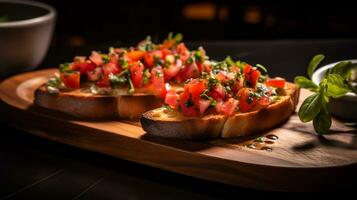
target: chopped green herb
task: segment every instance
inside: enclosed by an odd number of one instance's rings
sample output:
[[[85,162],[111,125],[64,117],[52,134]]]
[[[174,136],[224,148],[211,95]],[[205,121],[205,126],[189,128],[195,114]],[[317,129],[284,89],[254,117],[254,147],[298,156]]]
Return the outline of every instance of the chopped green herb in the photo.
[[[74,71],[70,68],[71,64],[72,63],[62,63],[64,64],[60,64],[59,69],[59,71],[65,73],[63,72],[69,73]]]

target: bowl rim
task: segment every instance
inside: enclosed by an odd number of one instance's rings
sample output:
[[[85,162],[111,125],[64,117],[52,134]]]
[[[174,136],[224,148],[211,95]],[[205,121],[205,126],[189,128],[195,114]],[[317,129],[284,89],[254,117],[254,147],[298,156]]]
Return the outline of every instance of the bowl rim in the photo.
[[[353,64],[357,64],[357,59],[345,59],[347,60],[342,60],[332,63],[325,65],[319,68],[314,72],[313,73],[311,79],[314,83],[318,85],[319,84],[321,80],[320,76],[321,74],[324,75],[327,70],[327,69],[331,68],[337,64],[338,63],[342,61],[349,61]],[[349,99],[353,98],[355,100],[357,97],[357,95],[351,92],[347,92],[343,97],[343,98],[347,98]]]
[[[55,8],[47,4],[40,2],[24,0],[0,0],[0,3],[6,3],[19,4],[28,5],[41,8],[46,10],[49,11],[47,14],[32,18],[22,20],[7,22],[1,22],[0,24],[0,28],[12,28],[28,26],[35,25],[45,22],[53,20],[57,15]]]

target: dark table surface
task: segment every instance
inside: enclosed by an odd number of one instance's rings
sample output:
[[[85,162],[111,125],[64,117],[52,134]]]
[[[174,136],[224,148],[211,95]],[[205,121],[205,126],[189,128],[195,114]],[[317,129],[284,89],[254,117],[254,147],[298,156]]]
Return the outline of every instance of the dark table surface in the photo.
[[[173,173],[100,154],[83,150],[37,137],[18,130],[0,122],[1,127],[0,152],[0,199],[131,199],[196,199],[200,198],[211,199],[226,198],[234,196],[238,197],[244,192],[257,192],[256,190],[240,187],[236,187],[202,180]],[[321,53],[326,54],[326,59],[323,64],[351,58],[357,58],[357,40],[339,39],[332,40],[296,40],[213,42],[189,43],[189,47],[196,47],[201,43],[213,59],[223,59],[227,54],[236,59],[241,59],[252,64],[260,63],[269,68],[271,76],[282,76],[291,81],[295,75],[305,75],[307,63],[314,54]],[[47,56],[40,68],[46,68],[71,59],[73,55],[88,55],[91,49],[105,49],[109,44],[95,45],[75,48],[63,47],[51,47]],[[6,114],[2,111],[1,115],[6,118]]]

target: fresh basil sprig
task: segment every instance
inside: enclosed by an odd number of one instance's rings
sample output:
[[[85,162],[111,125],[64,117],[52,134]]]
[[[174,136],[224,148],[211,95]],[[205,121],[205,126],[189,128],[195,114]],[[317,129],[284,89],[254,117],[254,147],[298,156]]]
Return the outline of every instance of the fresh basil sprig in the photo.
[[[331,114],[328,108],[328,103],[330,98],[338,98],[344,96],[348,92],[356,92],[351,90],[351,88],[348,82],[348,73],[353,66],[351,62],[347,61],[343,61],[338,63],[333,67],[327,70],[324,77],[318,85],[312,82],[311,78],[314,71],[326,56],[320,54],[313,57],[309,64],[308,69],[308,78],[303,76],[299,76],[295,77],[294,81],[300,88],[304,88],[308,89],[314,93],[305,99],[300,108],[298,114],[299,117],[302,122],[306,122],[313,121],[313,125],[316,133],[320,135],[328,133],[331,125]]]

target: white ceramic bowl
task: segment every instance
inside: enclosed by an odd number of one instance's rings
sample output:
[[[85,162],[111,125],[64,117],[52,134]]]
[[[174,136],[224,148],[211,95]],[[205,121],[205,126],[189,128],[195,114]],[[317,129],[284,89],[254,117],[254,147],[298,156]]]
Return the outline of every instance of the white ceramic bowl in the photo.
[[[344,96],[338,99],[330,98],[329,107],[330,110],[332,114],[340,118],[345,119],[351,121],[357,122],[357,95],[353,93],[349,92]],[[325,76],[326,71],[336,65],[339,62],[335,62],[324,66],[318,69],[313,73],[312,77],[312,81],[316,84],[318,85],[323,77]],[[357,59],[352,59],[350,60],[345,60],[347,61],[351,61],[352,63],[357,65]]]
[[[39,2],[20,0],[0,0],[0,17],[6,16],[10,21],[0,22],[0,77],[4,77],[13,74],[33,69],[41,63],[47,52],[51,40],[56,18],[56,12],[54,8],[48,5]]]

